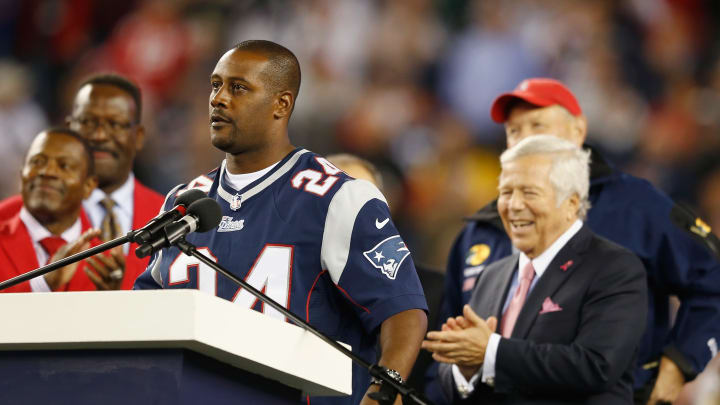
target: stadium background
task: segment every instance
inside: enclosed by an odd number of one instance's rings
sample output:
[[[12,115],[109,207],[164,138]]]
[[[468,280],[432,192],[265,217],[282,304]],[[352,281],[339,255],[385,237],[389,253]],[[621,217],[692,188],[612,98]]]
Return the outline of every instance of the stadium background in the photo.
[[[488,111],[494,97],[529,76],[547,76],[561,79],[574,91],[589,121],[589,140],[626,171],[646,178],[677,200],[691,203],[716,231],[720,225],[720,2],[697,0],[511,0],[136,0],[114,1],[72,0],[0,0],[0,198],[17,193],[22,157],[32,137],[47,125],[62,123],[79,80],[96,71],[115,71],[137,80],[144,94],[143,120],[150,138],[135,164],[138,178],[161,192],[215,167],[223,156],[208,143],[209,74],[222,52],[243,39],[272,39],[295,51],[302,65],[302,87],[289,132],[293,143],[323,154],[343,151],[357,154],[377,164],[385,174],[386,190],[395,220],[418,261],[442,270],[451,242],[462,225],[462,218],[496,197],[497,156],[504,146],[503,128],[491,122]]]

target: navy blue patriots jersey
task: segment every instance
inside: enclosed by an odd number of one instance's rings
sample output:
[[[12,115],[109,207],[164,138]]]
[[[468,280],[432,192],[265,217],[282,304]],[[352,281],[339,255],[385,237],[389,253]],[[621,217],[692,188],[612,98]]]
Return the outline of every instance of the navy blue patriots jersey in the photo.
[[[323,158],[307,150],[296,149],[262,177],[240,190],[232,189],[225,180],[225,162],[217,169],[171,191],[166,199],[164,210],[171,208],[176,197],[187,189],[200,188],[221,205],[223,218],[218,227],[210,232],[189,234],[187,240],[200,251],[275,300],[332,338],[351,345],[354,352],[369,362],[375,362],[377,334],[381,323],[390,316],[409,309],[428,310],[410,253],[392,222],[386,201],[376,187],[367,181],[352,179]],[[136,280],[135,289],[164,288],[196,288],[274,317],[285,319],[279,312],[263,304],[250,294],[197,260],[171,246],[155,254],[145,272]],[[311,403],[359,403],[369,384],[369,375],[353,364],[353,396],[344,398],[313,398]]]

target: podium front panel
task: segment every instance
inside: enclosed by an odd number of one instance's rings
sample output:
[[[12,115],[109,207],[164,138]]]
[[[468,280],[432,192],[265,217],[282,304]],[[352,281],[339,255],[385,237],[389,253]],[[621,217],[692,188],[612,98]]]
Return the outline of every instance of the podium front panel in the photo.
[[[301,398],[301,391],[280,383],[220,362],[206,356],[184,349],[133,349],[129,350],[44,350],[5,352],[0,355],[0,404],[104,404],[160,405],[233,404],[298,404]]]

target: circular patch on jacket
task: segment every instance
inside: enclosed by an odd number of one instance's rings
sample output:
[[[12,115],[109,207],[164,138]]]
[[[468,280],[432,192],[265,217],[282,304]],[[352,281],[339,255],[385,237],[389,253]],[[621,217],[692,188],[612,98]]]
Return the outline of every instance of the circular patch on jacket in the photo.
[[[485,244],[476,244],[471,247],[468,252],[466,259],[466,264],[473,266],[477,266],[481,264],[486,261],[489,256],[491,251],[489,246]]]

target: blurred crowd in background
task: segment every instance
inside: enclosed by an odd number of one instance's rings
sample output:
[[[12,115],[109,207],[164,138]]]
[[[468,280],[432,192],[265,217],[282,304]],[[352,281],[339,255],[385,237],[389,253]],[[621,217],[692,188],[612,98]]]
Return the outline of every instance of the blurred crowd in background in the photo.
[[[131,77],[143,90],[143,121],[148,133],[147,145],[136,161],[136,176],[161,193],[217,166],[224,156],[210,145],[208,123],[209,76],[219,57],[234,44],[247,39],[269,39],[285,45],[298,56],[302,70],[302,86],[290,127],[292,143],[322,154],[348,151],[377,164],[384,176],[385,191],[397,224],[419,263],[441,270],[463,218],[495,198],[499,168],[497,159],[504,146],[504,129],[490,120],[489,110],[494,97],[513,88],[525,77],[548,76],[564,81],[576,95],[588,119],[589,141],[622,169],[647,179],[678,201],[688,202],[717,232],[720,223],[720,2],[709,0],[221,0],[134,0],[112,1],[78,0],[0,0],[0,198],[17,193],[22,159],[32,137],[48,125],[63,123],[78,83],[91,73],[112,71]]]

